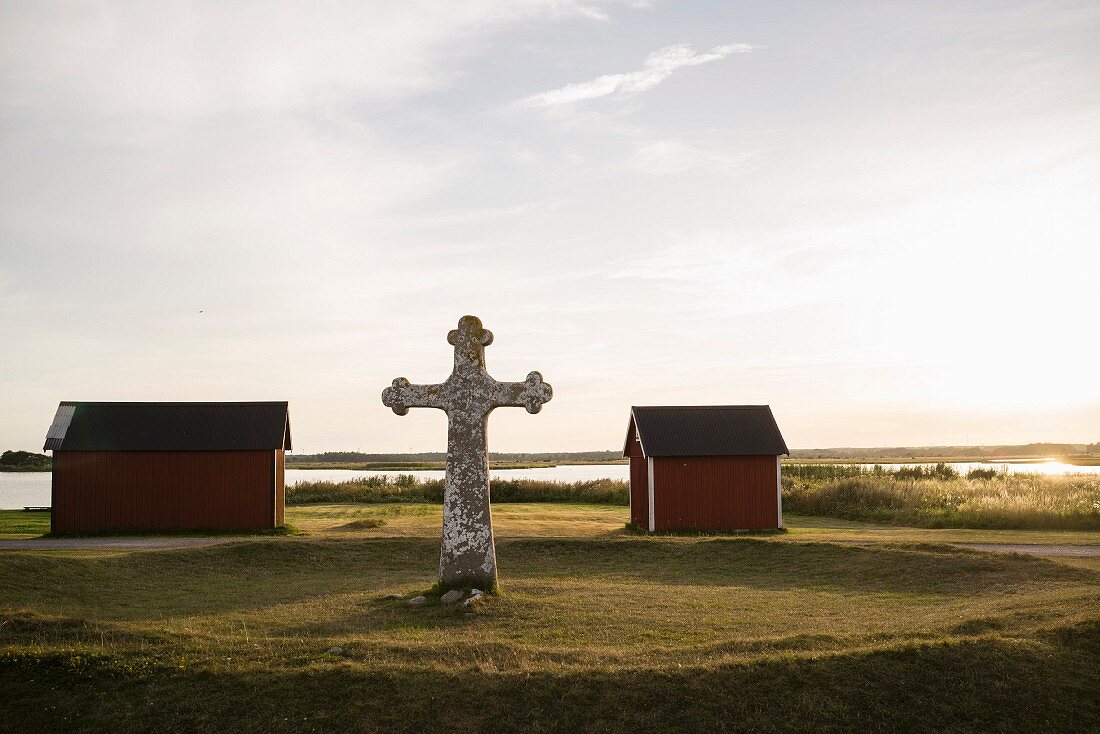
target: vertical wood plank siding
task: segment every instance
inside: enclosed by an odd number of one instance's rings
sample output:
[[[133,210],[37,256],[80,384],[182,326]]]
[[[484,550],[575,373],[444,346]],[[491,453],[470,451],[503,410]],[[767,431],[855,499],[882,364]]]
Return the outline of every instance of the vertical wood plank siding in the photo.
[[[54,453],[52,529],[56,532],[90,532],[130,529],[160,530],[185,529],[250,530],[270,528],[282,517],[283,493],[283,451],[60,451]]]
[[[727,530],[777,528],[779,523],[776,490],[776,456],[755,456],[654,457],[655,526],[657,530]],[[634,484],[632,459],[632,493]]]

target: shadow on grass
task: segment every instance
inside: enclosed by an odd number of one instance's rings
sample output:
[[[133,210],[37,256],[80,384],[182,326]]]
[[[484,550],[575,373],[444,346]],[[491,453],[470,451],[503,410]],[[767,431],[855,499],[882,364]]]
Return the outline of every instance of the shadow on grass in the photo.
[[[204,670],[113,658],[0,653],[0,688],[5,694],[0,730],[167,731],[223,732],[344,731],[423,732],[447,721],[469,731],[578,732],[790,732],[1089,731],[1100,721],[1100,625],[1091,622],[1026,640],[986,639],[819,657],[778,656],[754,663],[705,668],[610,671],[507,673],[357,666],[337,660],[303,669]]]
[[[60,615],[45,614],[26,609],[7,611],[0,608],[0,643],[7,645],[35,646],[41,644],[55,644],[62,643],[76,647],[98,644],[137,645],[146,650],[160,647],[164,649],[178,640],[170,635],[147,630],[133,630],[117,623],[106,621],[92,621]]]
[[[114,551],[110,555],[59,551],[41,553],[0,550],[0,601],[11,607],[62,607],[91,617],[126,619],[170,619],[194,615],[257,609],[329,595],[381,588],[427,587],[438,570],[438,542],[424,539],[294,539],[254,540],[195,548]]]
[[[1035,557],[1007,557],[940,544],[918,543],[852,545],[823,542],[778,543],[759,538],[702,538],[695,542],[664,543],[659,538],[607,540],[514,540],[499,544],[498,555],[502,568],[513,574],[563,578],[598,577],[670,585],[742,586],[768,590],[809,589],[860,592],[886,592],[946,595],[967,595],[1029,583],[1074,582],[1098,579],[1095,573]]]

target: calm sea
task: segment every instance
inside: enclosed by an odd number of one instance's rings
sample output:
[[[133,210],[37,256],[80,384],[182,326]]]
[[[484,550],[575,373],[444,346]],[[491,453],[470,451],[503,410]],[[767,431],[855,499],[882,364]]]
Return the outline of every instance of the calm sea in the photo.
[[[0,509],[20,509],[25,506],[46,506],[50,504],[50,488],[51,474],[46,472],[28,473],[5,473],[0,473]],[[628,466],[621,464],[607,465],[573,465],[528,469],[508,469],[494,470],[491,476],[499,478],[521,478],[568,482],[608,478],[626,481],[628,477]],[[424,478],[443,478],[443,470],[405,471],[388,471],[287,469],[286,482],[288,486],[298,481],[343,481],[356,477],[384,475],[412,474]],[[1035,463],[955,463],[950,465],[963,474],[976,467],[1003,469],[1011,473],[1033,473],[1054,474],[1077,473],[1100,474],[1100,466],[1076,466],[1053,462]],[[892,467],[918,465],[914,464],[891,464]]]

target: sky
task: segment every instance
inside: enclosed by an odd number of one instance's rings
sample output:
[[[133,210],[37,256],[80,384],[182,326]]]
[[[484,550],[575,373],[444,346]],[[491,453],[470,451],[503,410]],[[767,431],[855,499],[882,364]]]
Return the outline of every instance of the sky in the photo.
[[[39,449],[59,400],[290,400],[295,450],[436,451],[446,446],[446,418],[436,410],[414,410],[400,418],[381,405],[380,391],[399,375],[419,383],[445,380],[453,358],[445,336],[463,314],[476,314],[496,336],[487,353],[489,372],[500,380],[520,380],[535,368],[554,386],[554,399],[538,415],[502,408],[490,417],[490,448],[500,451],[598,450],[621,447],[631,404],[770,404],[792,448],[1100,441],[1100,10],[1095,2],[669,2],[558,0],[399,2],[3,2],[0,12],[0,448]]]

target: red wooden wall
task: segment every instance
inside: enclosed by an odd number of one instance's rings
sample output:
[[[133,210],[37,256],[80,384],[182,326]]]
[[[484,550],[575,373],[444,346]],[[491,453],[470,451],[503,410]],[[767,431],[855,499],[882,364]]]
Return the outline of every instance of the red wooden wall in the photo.
[[[779,511],[777,495],[777,460],[775,456],[709,456],[705,457],[654,457],[653,464],[655,530],[727,530],[777,528],[779,524]]]
[[[188,529],[254,530],[274,527],[283,517],[283,451],[112,451],[102,452],[54,451],[52,531],[57,532],[90,532],[130,529],[161,530]]]

